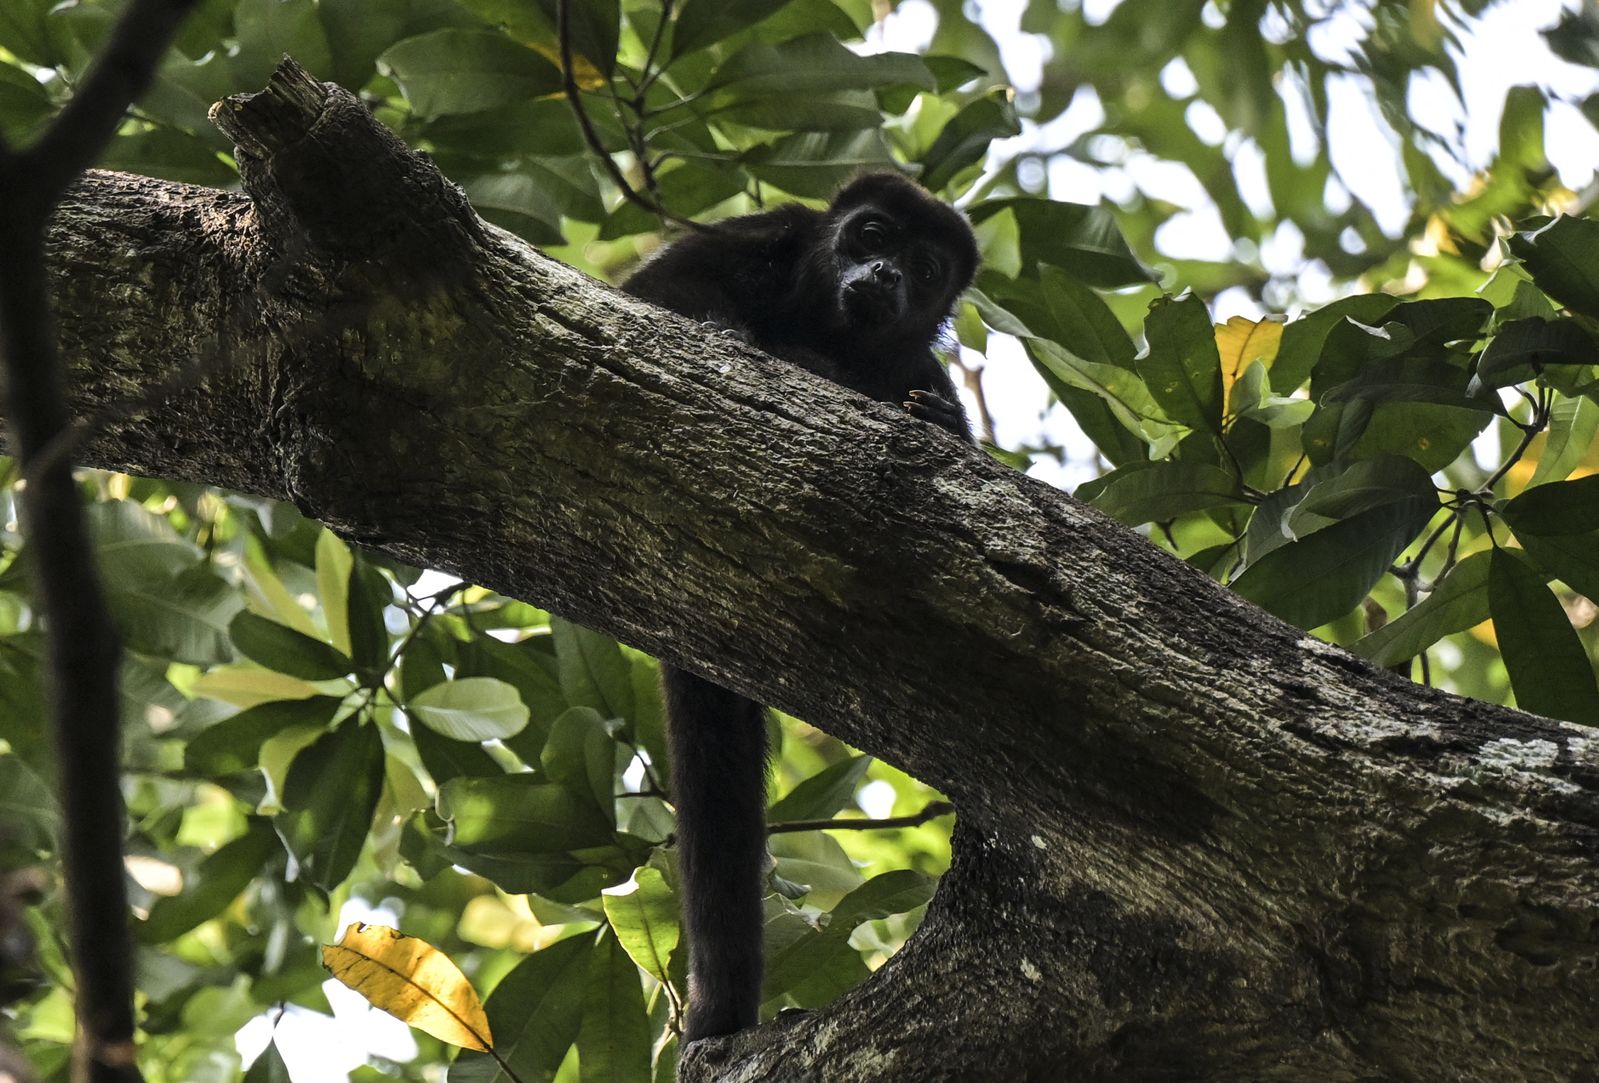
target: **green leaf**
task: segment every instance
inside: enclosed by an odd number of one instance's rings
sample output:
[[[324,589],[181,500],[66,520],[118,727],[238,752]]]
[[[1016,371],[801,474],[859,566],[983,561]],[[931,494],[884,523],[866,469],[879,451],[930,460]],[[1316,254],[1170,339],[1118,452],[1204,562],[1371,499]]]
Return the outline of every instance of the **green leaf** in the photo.
[[[577,934],[529,954],[498,983],[484,1002],[497,1054],[521,1081],[552,1080],[578,1034],[583,1012],[583,999],[573,992],[586,986],[592,937]],[[463,1052],[451,1066],[448,1076],[449,1083],[512,1083],[488,1054]]]
[[[309,699],[273,701],[249,708],[212,725],[188,742],[184,750],[185,769],[191,774],[214,778],[253,769],[257,766],[261,746],[266,740],[295,726],[326,727],[332,720],[343,703],[342,699],[334,696],[316,696]]]
[[[221,913],[262,871],[271,856],[279,851],[279,843],[267,819],[252,817],[244,834],[225,844],[203,860],[185,879],[182,892],[178,895],[158,898],[151,906],[146,920],[134,926],[139,940],[147,944],[158,944],[172,940]]]
[[[678,902],[659,870],[646,866],[636,868],[628,883],[602,891],[602,901],[605,913],[616,938],[636,965],[661,982],[669,981],[670,959],[679,942]]]
[[[1350,649],[1378,666],[1391,667],[1414,657],[1445,636],[1465,631],[1489,618],[1488,583],[1490,552],[1471,554],[1456,564],[1435,588],[1415,606],[1387,624],[1357,641]]]
[[[439,816],[452,823],[452,844],[467,851],[489,854],[545,854],[605,845],[612,840],[612,823],[589,801],[580,800],[562,786],[537,780],[535,775],[523,774],[491,777],[458,777],[441,785],[438,802]]]
[[[335,648],[348,655],[351,651],[348,614],[349,578],[354,563],[353,556],[348,546],[331,531],[324,528],[318,533],[315,551],[315,566],[318,598],[324,614],[328,636]]]
[[[1585,458],[1599,433],[1599,404],[1591,399],[1558,397],[1553,404],[1548,434],[1529,486],[1539,486],[1549,482],[1564,480]]]
[[[0,837],[0,843],[7,847],[16,847],[32,854],[41,855],[56,852],[61,826],[56,799],[39,775],[17,756],[0,753],[0,823],[5,825],[6,837]]]
[[[243,1078],[243,1083],[293,1083],[289,1070],[276,1045],[275,1041],[271,1041],[253,1063]]]
[[[1387,455],[1353,464],[1330,478],[1315,482],[1288,520],[1293,528],[1300,516],[1317,516],[1331,520],[1347,519],[1372,509],[1400,502],[1413,502],[1422,507],[1432,509],[1438,506],[1437,491],[1428,472],[1413,460],[1398,456]],[[1296,535],[1312,532],[1295,530]]]
[[[1518,534],[1517,539],[1540,569],[1592,600],[1599,601],[1599,531],[1589,534],[1538,535],[1534,534]]]
[[[1552,482],[1528,488],[1502,506],[1501,513],[1520,539],[1526,534],[1545,535],[1564,535],[1585,534],[1599,529],[1599,473],[1567,481]]]
[[[683,0],[677,17],[671,52],[673,59],[721,41],[770,16],[786,5],[790,0]]]
[[[529,712],[512,685],[492,678],[468,677],[434,685],[413,698],[406,705],[408,712],[427,727],[444,736],[460,741],[502,740],[520,732],[528,724]]]
[[[1382,318],[1399,303],[1395,297],[1385,294],[1368,294],[1345,298],[1311,312],[1285,325],[1281,343],[1271,369],[1272,387],[1280,394],[1289,394],[1298,389],[1310,376],[1330,332],[1347,319],[1368,325]]]
[[[820,906],[831,905],[864,882],[859,869],[834,838],[825,832],[786,832],[772,835],[769,840],[769,849],[775,861],[775,876],[797,885],[803,885],[810,894],[807,903]]]
[[[583,1016],[577,1040],[583,1083],[637,1083],[650,1077],[650,1027],[637,968],[616,938],[607,928],[595,940],[583,995]]]
[[[31,74],[8,63],[0,62],[0,134],[11,144],[16,145],[28,143],[43,130],[54,112],[54,105],[43,85]],[[0,44],[5,36],[5,14],[0,12]]]
[[[839,811],[852,805],[856,789],[872,762],[870,756],[856,755],[832,764],[802,782],[769,808],[767,818],[770,823],[823,819],[835,816]]]
[[[922,167],[920,182],[933,191],[940,191],[965,169],[982,161],[993,141],[1020,134],[1020,125],[1011,96],[1011,87],[1000,87],[992,90],[961,108],[944,126],[932,144],[919,160]]]
[[[1168,416],[1193,428],[1220,435],[1223,404],[1221,365],[1216,345],[1214,328],[1205,304],[1192,294],[1177,298],[1162,297],[1153,302],[1144,326],[1149,349],[1135,364],[1155,400]]]
[[[1599,223],[1590,219],[1561,216],[1537,226],[1532,230],[1516,233],[1510,237],[1509,246],[1539,288],[1574,311],[1590,317],[1599,318],[1599,268],[1593,260],[1593,253],[1599,250]]]
[[[379,569],[357,554],[353,554],[353,560],[348,582],[346,609],[346,619],[351,647],[351,657],[360,668],[362,676],[374,680],[386,670],[389,662],[390,639],[385,619],[385,610],[392,601],[393,593],[388,580]]]
[[[138,503],[124,500],[100,502],[89,505],[85,510],[94,544],[97,563],[102,574],[108,580],[155,580],[168,578],[192,567],[203,557],[199,547],[178,535],[166,518],[151,513]]]
[[[1485,386],[1495,388],[1509,386],[1531,379],[1544,368],[1553,365],[1588,365],[1599,363],[1599,344],[1573,320],[1529,318],[1506,323],[1489,342],[1479,357],[1477,364],[1477,378]]]
[[[336,679],[350,674],[354,668],[350,659],[330,645],[276,622],[247,611],[241,611],[234,616],[229,626],[229,634],[236,648],[247,657],[274,671],[312,681]]]
[[[560,92],[563,80],[557,67],[537,51],[525,47],[496,31],[449,28],[409,38],[389,48],[378,60],[379,68],[396,80],[415,113],[424,118],[475,112]]]
[[[451,779],[464,776],[491,776],[505,773],[495,759],[477,743],[452,739],[440,735],[426,726],[413,727],[411,735],[421,761],[436,785],[441,785]]]
[[[895,165],[881,129],[872,128],[864,130],[831,131],[803,131],[784,136],[772,143],[759,145],[745,152],[741,162],[748,174],[798,196],[825,200],[856,173],[874,169],[890,169]],[[722,170],[729,177],[736,180],[737,172]]]
[[[767,961],[764,994],[766,999],[803,984],[812,974],[825,969],[847,954],[855,954],[849,943],[850,934],[862,923],[913,910],[931,900],[936,881],[912,870],[896,870],[876,877],[856,888],[838,902],[831,911],[826,925],[787,943],[771,953]]]
[[[1357,606],[1431,517],[1434,505],[1413,499],[1375,508],[1273,549],[1244,570],[1231,584],[1235,592],[1288,622],[1309,630],[1331,621]]]
[[[1152,274],[1135,259],[1120,231],[1114,216],[1104,208],[1039,198],[1022,197],[976,203],[967,213],[975,226],[1001,215],[1009,215],[1016,224],[1022,275],[1037,277],[1041,265],[1054,265],[1087,285],[1109,289],[1152,282]]]
[[[298,860],[301,875],[326,892],[331,892],[349,876],[365,843],[382,788],[384,757],[382,741],[376,726],[351,718],[298,752],[288,771],[282,796],[283,811],[273,818],[274,826],[290,853]]]
[[[231,661],[234,655],[229,636],[230,623],[243,604],[239,591],[204,566],[193,566],[167,578],[105,577],[107,603],[129,649],[174,662],[207,665]]]
[[[1489,576],[1489,598],[1496,636],[1519,708],[1530,712],[1587,724],[1599,723],[1599,692],[1591,661],[1560,603],[1538,575],[1514,551],[1501,548],[1492,552]]]
[[[265,84],[285,54],[290,55],[317,78],[331,78],[333,74],[332,56],[314,0],[238,0],[233,18],[237,47],[231,58],[236,80],[241,86],[257,87]]]
[[[631,718],[633,699],[630,667],[616,642],[600,633],[584,628],[558,617],[551,617],[550,627],[556,650],[561,688],[569,705],[592,707],[608,718]]]
[[[11,0],[0,6],[0,46],[25,62],[42,67],[52,67],[62,60],[53,44],[46,22],[47,14],[54,5],[54,0]]]
[[[554,720],[540,755],[539,763],[548,779],[562,786],[576,797],[589,802],[609,821],[614,821],[614,794],[618,788],[615,769],[616,745],[607,733],[604,718],[590,707],[574,707],[564,712]]]
[[[1218,507],[1243,505],[1245,501],[1237,480],[1229,471],[1210,464],[1163,460],[1152,462],[1134,462],[1116,469],[1078,490],[1077,498],[1091,501],[1099,509],[1125,525],[1134,526],[1147,522],[1164,522],[1192,512]]]

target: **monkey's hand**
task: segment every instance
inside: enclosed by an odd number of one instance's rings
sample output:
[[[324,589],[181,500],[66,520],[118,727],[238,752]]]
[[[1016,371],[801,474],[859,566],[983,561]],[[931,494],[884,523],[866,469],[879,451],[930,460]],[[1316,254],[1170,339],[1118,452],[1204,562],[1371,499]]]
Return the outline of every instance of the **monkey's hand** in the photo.
[[[933,392],[924,390],[910,390],[910,400],[903,403],[904,408],[914,417],[940,426],[958,434],[966,432],[965,415],[960,405]]]

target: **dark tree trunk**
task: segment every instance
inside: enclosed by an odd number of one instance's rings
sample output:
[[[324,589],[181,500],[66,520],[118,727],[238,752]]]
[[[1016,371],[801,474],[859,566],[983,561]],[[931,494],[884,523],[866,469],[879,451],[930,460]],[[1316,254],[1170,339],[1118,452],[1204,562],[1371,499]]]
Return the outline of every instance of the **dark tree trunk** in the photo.
[[[356,100],[286,68],[265,94],[221,108],[250,197],[99,173],[75,189],[50,232],[55,296],[82,417],[114,411],[85,449],[91,463],[288,499],[353,540],[532,601],[804,718],[950,793],[960,810],[954,862],[920,932],[890,964],[827,1010],[698,1046],[683,1063],[684,1079],[862,1081],[969,1079],[1598,1080],[1599,1009],[1599,732],[1437,693],[1370,666],[1266,615],[1066,495],[1009,470],[944,433],[611,291],[477,220],[458,191],[381,129]],[[131,418],[113,409],[170,381],[197,357],[206,375]]]

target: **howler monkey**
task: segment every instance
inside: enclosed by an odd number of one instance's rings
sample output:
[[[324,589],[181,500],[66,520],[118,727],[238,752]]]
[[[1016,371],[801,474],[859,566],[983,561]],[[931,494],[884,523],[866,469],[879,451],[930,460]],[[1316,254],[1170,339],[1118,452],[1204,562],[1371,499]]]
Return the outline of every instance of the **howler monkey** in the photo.
[[[911,414],[971,439],[969,424],[934,346],[957,298],[972,281],[979,257],[972,232],[962,215],[898,174],[874,172],[843,187],[824,212],[795,204],[725,221],[677,240],[643,265],[624,285],[624,291],[689,317],[720,325],[770,353],[873,398],[903,404]],[[757,1022],[762,974],[762,896],[766,853],[764,818],[767,754],[764,707],[684,670],[663,664],[690,978],[686,1041],[732,1032]]]

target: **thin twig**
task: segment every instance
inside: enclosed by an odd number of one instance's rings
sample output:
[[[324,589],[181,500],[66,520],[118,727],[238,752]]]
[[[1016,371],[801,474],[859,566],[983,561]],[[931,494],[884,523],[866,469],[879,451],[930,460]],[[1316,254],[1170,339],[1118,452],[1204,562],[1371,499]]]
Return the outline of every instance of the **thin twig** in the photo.
[[[589,116],[574,74],[569,19],[570,0],[557,0],[557,23],[564,93],[573,111],[586,142],[626,199],[666,221],[697,230],[705,230],[705,226],[674,214],[647,196],[633,188],[602,141]]]
[[[930,802],[919,812],[903,816],[879,819],[859,819],[853,818],[786,821],[768,824],[768,834],[822,830],[880,830],[920,826],[934,819],[954,813],[955,809],[951,803],[943,801]]]

